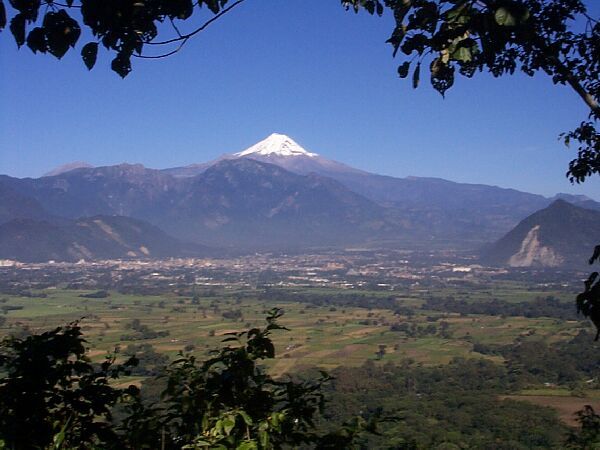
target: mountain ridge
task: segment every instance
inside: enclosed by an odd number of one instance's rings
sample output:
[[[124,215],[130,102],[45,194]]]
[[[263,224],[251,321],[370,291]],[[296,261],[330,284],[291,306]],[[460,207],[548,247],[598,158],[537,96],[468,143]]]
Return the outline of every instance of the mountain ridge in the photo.
[[[149,169],[140,164],[123,164],[91,168],[79,167],[51,176],[34,179],[0,176],[0,224],[17,218],[50,219],[49,210],[55,219],[70,220],[97,215],[125,216],[145,221],[182,240],[248,250],[337,246],[352,244],[431,246],[441,244],[453,248],[474,248],[503,236],[527,216],[551,204],[553,199],[521,191],[480,184],[457,183],[443,179],[418,177],[398,178],[364,172],[306,150],[286,135],[274,134],[243,151],[224,155],[210,162],[169,169]],[[586,197],[556,194],[586,207],[600,209],[600,204]]]
[[[281,245],[295,240],[306,245],[319,245],[335,242],[349,243],[355,240],[349,236],[364,236],[374,226],[372,222],[379,222],[381,227],[385,226],[385,209],[347,189],[337,182],[315,175],[304,176],[292,173],[278,166],[249,159],[222,160],[194,178],[187,199],[197,210],[188,210],[190,220],[215,242],[224,243],[219,234],[225,234],[228,241],[242,247],[261,247],[260,241],[269,239],[271,245]],[[186,229],[193,229],[189,220],[184,223]]]

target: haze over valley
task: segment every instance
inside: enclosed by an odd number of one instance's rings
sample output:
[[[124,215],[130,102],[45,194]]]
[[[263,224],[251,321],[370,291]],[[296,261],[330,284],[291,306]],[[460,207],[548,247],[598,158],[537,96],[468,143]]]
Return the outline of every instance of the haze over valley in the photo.
[[[289,136],[273,134],[243,151],[223,155],[213,161],[160,170],[147,168],[138,163],[94,168],[83,162],[71,163],[37,179],[0,176],[0,258],[23,261],[69,261],[115,258],[152,258],[211,255],[216,252],[293,251],[313,252],[321,249],[355,247],[468,251],[483,256],[482,261],[499,265],[526,266],[577,266],[579,260],[583,263],[590,244],[600,235],[600,221],[592,219],[600,210],[600,203],[585,196],[558,194],[554,198],[494,186],[458,183],[440,179],[415,177],[397,178],[369,173],[326,158],[315,152],[306,150]],[[584,229],[585,246],[573,232],[556,233],[545,232],[579,208],[588,212],[572,215],[571,230]],[[513,230],[522,220],[530,225],[522,237]],[[571,209],[558,210],[561,204],[574,205]],[[547,207],[546,214],[535,214]]]

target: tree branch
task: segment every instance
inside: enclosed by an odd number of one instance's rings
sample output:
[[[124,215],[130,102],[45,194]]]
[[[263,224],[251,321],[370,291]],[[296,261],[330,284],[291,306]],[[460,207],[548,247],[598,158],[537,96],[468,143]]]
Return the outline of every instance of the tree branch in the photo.
[[[591,110],[594,116],[600,118],[600,105],[596,99],[588,92],[585,89],[579,82],[578,80],[569,73],[567,76],[567,81],[569,84],[582,99]]]
[[[600,104],[581,84],[577,78],[571,72],[559,58],[557,55],[551,53],[550,48],[544,37],[538,35],[536,41],[537,44],[545,53],[550,55],[549,58],[559,74],[564,77],[564,78],[569,85],[581,98],[590,109],[592,113],[595,117],[600,118]],[[476,0],[476,2],[492,11],[493,3],[489,0]],[[586,12],[582,14],[589,20],[597,21],[589,16]]]
[[[232,4],[228,7],[224,9],[202,25],[198,28],[190,33],[181,35],[176,38],[169,39],[164,41],[154,42],[145,42],[145,44],[150,45],[164,45],[176,42],[182,41],[186,41],[190,38],[207,28],[211,24],[218,19],[230,11],[237,6],[246,0],[238,0]]]
[[[556,71],[562,76],[569,85],[581,98],[590,109],[592,113],[596,118],[600,118],[600,105],[597,99],[594,98],[581,84],[578,78],[572,74],[572,73],[560,59],[557,55],[552,53],[549,46],[543,37],[538,37],[537,41],[537,45],[547,54],[551,64],[555,67]]]

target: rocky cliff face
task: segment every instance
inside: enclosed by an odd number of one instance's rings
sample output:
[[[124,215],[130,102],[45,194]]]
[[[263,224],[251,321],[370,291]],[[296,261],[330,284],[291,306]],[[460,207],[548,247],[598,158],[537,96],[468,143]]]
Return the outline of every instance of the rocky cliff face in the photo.
[[[588,257],[594,246],[600,244],[600,212],[577,207],[563,200],[557,200],[549,206],[529,216],[482,254],[483,262],[514,267],[559,267],[564,266],[584,268]]]
[[[539,233],[540,229],[540,225],[536,225],[529,231],[523,240],[519,251],[511,256],[508,261],[508,265],[512,267],[529,267],[533,266],[554,267],[558,267],[564,262],[564,258],[560,255],[551,247],[545,246],[540,243]]]

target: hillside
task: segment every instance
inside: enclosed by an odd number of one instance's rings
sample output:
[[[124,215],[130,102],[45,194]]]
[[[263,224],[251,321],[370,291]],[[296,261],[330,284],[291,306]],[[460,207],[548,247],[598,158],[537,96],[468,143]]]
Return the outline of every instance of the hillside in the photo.
[[[294,174],[274,165],[247,159],[221,161],[193,179],[186,193],[172,206],[170,223],[159,222],[164,229],[184,238],[244,248],[279,247],[344,244],[353,243],[400,232],[403,228],[390,217],[387,209],[351,191],[333,180],[313,174],[306,176]]]
[[[9,259],[25,262],[68,261],[110,259],[129,259],[160,258],[182,256],[201,256],[209,250],[196,244],[185,244],[161,231],[157,228],[141,221],[125,217],[109,216],[96,216],[58,225],[45,221],[26,219],[15,219],[0,226],[0,259]]]
[[[600,211],[590,210],[573,205],[563,200],[556,200],[549,206],[529,216],[521,222],[512,230],[485,251],[482,257],[483,261],[494,264],[507,265],[513,267],[557,267],[561,266],[584,267],[595,245],[600,244]]]

